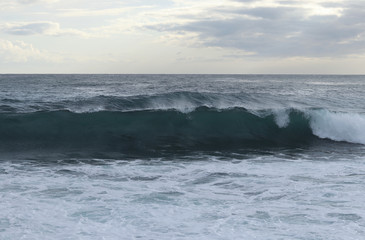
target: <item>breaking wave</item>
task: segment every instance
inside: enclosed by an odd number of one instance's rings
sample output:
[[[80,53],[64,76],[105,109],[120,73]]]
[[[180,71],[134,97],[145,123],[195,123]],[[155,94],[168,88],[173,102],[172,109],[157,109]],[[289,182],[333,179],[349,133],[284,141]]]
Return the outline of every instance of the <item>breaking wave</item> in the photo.
[[[271,147],[298,147],[327,139],[335,141],[345,141],[351,143],[365,144],[365,115],[357,113],[349,113],[333,112],[323,109],[300,110],[296,109],[251,111],[244,108],[235,108],[221,109],[205,107],[200,107],[188,112],[183,112],[172,109],[160,110],[147,110],[122,112],[118,111],[106,111],[77,113],[69,111],[47,111],[24,113],[0,113],[0,151],[45,150],[103,151],[124,153],[169,150],[214,150]]]

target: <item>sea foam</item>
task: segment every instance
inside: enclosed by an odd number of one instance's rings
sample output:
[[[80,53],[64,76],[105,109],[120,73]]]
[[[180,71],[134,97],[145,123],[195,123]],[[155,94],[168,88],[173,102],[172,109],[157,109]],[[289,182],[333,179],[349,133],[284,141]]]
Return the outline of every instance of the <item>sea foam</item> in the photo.
[[[365,115],[357,113],[350,113],[332,112],[324,109],[322,110],[318,110],[310,111],[309,115],[310,117],[310,124],[313,134],[321,138],[326,138],[337,141],[344,141],[352,143],[356,143],[365,144]]]

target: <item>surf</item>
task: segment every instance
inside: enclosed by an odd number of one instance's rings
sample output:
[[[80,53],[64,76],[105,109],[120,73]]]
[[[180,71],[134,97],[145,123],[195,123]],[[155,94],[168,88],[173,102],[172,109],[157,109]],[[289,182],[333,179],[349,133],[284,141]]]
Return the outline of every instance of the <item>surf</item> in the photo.
[[[310,109],[306,110],[292,109],[286,109],[282,110],[272,109],[253,111],[243,108],[236,108],[221,109],[205,107],[199,107],[189,112],[182,112],[175,109],[161,110],[147,110],[120,112],[116,111],[104,111],[77,113],[65,110],[59,111],[45,111],[26,113],[0,113],[0,151],[50,150],[54,151],[59,150],[85,151],[89,150],[127,153],[172,150],[231,150],[249,148],[278,147],[297,147],[309,145],[322,140],[341,141],[352,143],[365,144],[365,116],[358,113],[345,113],[333,112],[323,109]]]

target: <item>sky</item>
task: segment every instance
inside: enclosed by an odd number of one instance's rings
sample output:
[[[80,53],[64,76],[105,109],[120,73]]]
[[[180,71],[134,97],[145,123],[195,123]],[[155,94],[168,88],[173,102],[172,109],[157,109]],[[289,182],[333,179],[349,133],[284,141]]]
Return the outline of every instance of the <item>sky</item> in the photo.
[[[102,1],[90,0],[0,0],[0,73],[157,73],[170,74],[168,73],[255,74],[365,74],[365,0],[194,0],[106,0]]]

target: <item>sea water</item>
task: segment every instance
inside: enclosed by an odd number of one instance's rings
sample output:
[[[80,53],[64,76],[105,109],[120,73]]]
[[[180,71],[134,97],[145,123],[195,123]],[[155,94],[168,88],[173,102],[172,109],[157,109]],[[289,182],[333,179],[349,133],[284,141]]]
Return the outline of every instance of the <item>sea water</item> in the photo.
[[[291,75],[0,75],[0,239],[362,239],[365,234],[365,76]]]

